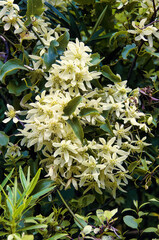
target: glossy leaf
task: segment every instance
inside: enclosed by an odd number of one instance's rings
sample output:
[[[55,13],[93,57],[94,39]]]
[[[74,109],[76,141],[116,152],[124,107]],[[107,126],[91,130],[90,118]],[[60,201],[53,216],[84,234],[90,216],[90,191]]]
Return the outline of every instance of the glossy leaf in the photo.
[[[117,75],[115,75],[112,71],[109,66],[105,65],[102,67],[102,71],[101,71],[103,76],[107,78],[113,82],[115,83],[116,82],[121,82],[121,78]]]
[[[76,108],[82,100],[82,97],[80,96],[78,96],[69,101],[67,105],[64,109],[64,114],[67,116],[71,115],[75,110]]]
[[[58,55],[57,48],[59,45],[59,44],[56,40],[52,40],[49,47],[48,52],[49,53],[45,53],[44,56],[44,62],[47,68],[49,69],[54,62],[55,64],[56,59]]]
[[[57,40],[57,41],[59,44],[59,46],[57,46],[57,53],[60,55],[62,55],[66,48],[69,41],[70,36],[67,30],[65,33],[60,36]]]
[[[84,134],[83,129],[78,118],[77,117],[73,117],[75,118],[69,119],[66,121],[69,123],[73,130],[75,134],[80,140],[82,142],[83,142]]]
[[[100,128],[106,132],[108,132],[113,138],[114,134],[109,121],[107,118],[105,121],[105,124],[101,125]]]
[[[134,220],[136,220],[133,216],[127,215],[126,216],[125,215],[123,219],[125,224],[131,228],[136,229],[138,228],[138,225],[136,221]]]
[[[24,23],[27,25],[30,24],[30,18],[32,15],[35,16],[39,16],[43,13],[45,9],[44,10],[44,5],[42,0],[27,0],[27,9],[26,16],[28,20]]]
[[[136,48],[136,44],[132,43],[134,44],[126,45],[127,46],[123,48],[122,55],[123,59],[126,60],[128,55],[129,55],[130,52]]]
[[[9,75],[14,74],[20,69],[28,71],[28,70],[24,65],[20,59],[10,59],[12,60],[8,60],[2,67],[0,73],[0,81],[2,81],[2,83],[5,83],[5,77]]]
[[[6,146],[7,145],[9,141],[9,137],[4,133],[6,132],[0,131],[0,146]]]
[[[79,116],[83,116],[81,117],[85,116],[90,115],[95,115],[100,113],[94,108],[84,108],[82,109],[81,110],[79,114]]]

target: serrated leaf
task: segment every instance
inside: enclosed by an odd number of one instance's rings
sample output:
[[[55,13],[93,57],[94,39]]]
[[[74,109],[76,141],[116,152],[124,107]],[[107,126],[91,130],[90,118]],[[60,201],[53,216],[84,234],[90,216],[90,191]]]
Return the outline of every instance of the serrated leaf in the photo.
[[[4,133],[6,132],[0,131],[0,146],[6,146],[7,145],[9,141],[9,137]]]
[[[129,55],[130,52],[136,48],[136,44],[134,43],[130,45],[125,45],[127,46],[123,48],[122,55],[123,59],[126,60],[128,55]]]
[[[76,108],[82,100],[82,97],[80,96],[78,96],[69,101],[67,105],[64,109],[63,112],[64,110],[64,115],[68,116],[72,114],[75,110]]]
[[[56,40],[52,40],[50,43],[49,50],[48,48],[48,53],[45,53],[44,56],[44,62],[48,70],[50,68],[53,63],[55,63],[56,59],[58,55],[57,48],[59,45],[59,44]]]
[[[79,114],[79,116],[83,116],[81,117],[85,116],[90,115],[95,115],[100,113],[94,108],[84,108],[82,109],[81,110]]]
[[[69,119],[67,121],[70,125],[72,128],[74,132],[77,137],[78,138],[79,138],[81,142],[83,142],[84,134],[83,129],[80,123],[80,122],[77,117],[73,117],[75,118]]]
[[[109,66],[105,65],[103,66],[102,67],[102,71],[101,71],[103,76],[107,78],[113,82],[115,83],[116,82],[121,82],[121,78],[117,75],[115,75],[112,71]]]
[[[44,5],[42,0],[27,0],[27,10],[26,14],[27,20],[25,23],[26,25],[30,24],[30,18],[32,15],[35,16],[40,16],[44,11],[45,10]]]
[[[28,71],[28,70],[24,65],[20,59],[10,59],[12,60],[8,60],[2,67],[0,73],[0,81],[2,81],[2,83],[5,83],[5,77],[9,75],[14,74],[20,69]]]
[[[136,229],[138,228],[138,225],[136,221],[134,220],[136,220],[133,216],[127,215],[126,216],[125,215],[123,219],[125,224],[131,228]]]

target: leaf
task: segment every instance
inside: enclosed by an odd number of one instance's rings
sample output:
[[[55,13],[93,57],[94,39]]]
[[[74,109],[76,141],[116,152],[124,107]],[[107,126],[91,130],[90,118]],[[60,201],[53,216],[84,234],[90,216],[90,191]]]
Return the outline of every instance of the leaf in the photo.
[[[131,172],[138,166],[139,162],[137,161],[130,163],[130,165],[128,167],[129,172]]]
[[[80,96],[78,96],[69,101],[67,105],[64,109],[63,112],[64,110],[64,115],[68,116],[72,114],[75,110],[76,108],[82,100],[82,97]]]
[[[17,230],[18,233],[18,231],[22,232],[30,230],[47,228],[49,226],[46,224],[35,224],[37,225],[30,226]]]
[[[107,118],[105,121],[105,124],[101,125],[100,128],[106,132],[108,132],[113,138],[114,134],[109,121]]]
[[[75,118],[69,119],[66,121],[69,123],[73,130],[75,134],[80,140],[82,142],[83,142],[84,134],[83,129],[77,117],[73,117]]]
[[[95,0],[75,0],[75,2],[77,2],[79,4],[84,5],[88,5],[93,4]]]
[[[16,73],[18,69],[20,69],[28,71],[28,70],[24,65],[20,59],[10,59],[12,60],[8,60],[2,67],[0,73],[0,81],[2,81],[2,83],[5,83],[5,77],[8,75],[14,74]]]
[[[95,53],[91,55],[91,63],[90,61],[91,65],[95,66],[99,64],[104,58],[102,58],[101,60],[100,55],[99,53]]]
[[[149,227],[143,230],[143,234],[144,232],[148,233],[152,232],[156,232],[158,229],[154,227]]]
[[[127,215],[126,216],[125,215],[123,219],[125,224],[131,228],[136,229],[138,228],[138,225],[136,221],[134,220],[136,220],[133,216]]]
[[[4,188],[8,181],[11,177],[14,170],[13,168],[9,174],[8,174],[0,185],[1,186],[0,190],[1,192],[2,188]]]
[[[34,189],[37,183],[40,176],[41,170],[41,168],[40,168],[32,180],[27,189],[26,195],[30,195],[31,193]]]
[[[32,107],[28,104],[27,105],[28,100],[30,100],[32,96],[32,93],[29,93],[25,95],[20,102],[20,106],[25,109],[28,109]]]
[[[92,230],[92,226],[88,225],[87,226],[86,225],[82,231],[85,235],[89,234]]]
[[[9,137],[4,133],[6,132],[0,131],[0,146],[6,146],[7,145],[9,141]]]
[[[105,6],[104,10],[103,10],[98,18],[98,20],[97,20],[95,25],[92,31],[90,38],[91,40],[91,38],[96,31],[98,27],[101,23],[104,17],[108,6]],[[89,0],[87,0],[87,1],[88,1]]]
[[[150,49],[146,48],[145,47],[145,51],[149,54],[158,58],[159,58],[159,53],[152,52]]]
[[[17,82],[16,80],[11,80],[7,86],[7,88],[9,91],[9,93],[13,94],[17,96],[18,96],[24,91],[28,89],[28,88],[25,83],[24,81]]]
[[[23,188],[24,191],[27,187],[27,182],[23,171],[20,165],[19,169],[19,173],[21,184]]]
[[[27,0],[27,10],[26,14],[27,20],[25,23],[25,25],[29,25],[31,21],[30,18],[32,15],[35,16],[40,16],[44,11],[45,10],[44,5],[42,0]]]
[[[32,235],[24,235],[22,238],[22,240],[34,240],[34,236]]]
[[[124,60],[127,60],[127,56],[128,56],[130,52],[136,48],[136,44],[134,43],[130,45],[125,45],[127,46],[123,48],[122,54],[121,54]]]
[[[83,116],[81,117],[85,116],[90,115],[95,115],[100,113],[94,108],[84,108],[82,109],[81,110],[79,114],[79,116]]]
[[[103,66],[102,67],[102,71],[101,71],[103,76],[107,78],[113,82],[115,83],[116,82],[121,82],[121,80],[120,76],[114,74],[111,70],[109,66],[105,65]]]
[[[60,36],[57,40],[57,41],[59,44],[58,48],[57,46],[57,51],[59,55],[62,55],[66,48],[69,41],[70,37],[69,33],[66,31],[65,33]]]
[[[55,64],[56,59],[58,55],[57,48],[59,45],[59,44],[56,40],[52,40],[50,43],[49,50],[48,48],[48,53],[45,53],[44,56],[44,62],[47,68],[49,69],[54,62]]]
[[[111,38],[110,38],[109,42],[110,46],[113,39],[116,40],[117,37],[121,35],[127,35],[128,33],[128,31],[122,31],[124,30],[113,33]]]
[[[62,238],[63,237],[67,236],[69,234],[63,233],[58,233],[56,234],[52,237],[46,240],[57,240]]]
[[[45,5],[53,11],[53,13],[55,13],[58,17],[63,19],[67,24],[70,24],[69,20],[60,12],[52,5],[49,3],[45,1]]]

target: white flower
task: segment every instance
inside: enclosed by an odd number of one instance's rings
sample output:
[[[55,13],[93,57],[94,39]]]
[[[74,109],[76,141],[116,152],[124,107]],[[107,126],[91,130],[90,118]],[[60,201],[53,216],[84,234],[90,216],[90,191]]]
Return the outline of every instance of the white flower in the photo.
[[[16,4],[14,4],[14,0],[6,0],[4,1],[0,1],[0,6],[3,6],[3,8],[0,13],[0,18],[1,18],[8,13],[9,13],[9,17],[10,16],[14,13],[14,9],[17,9],[15,10],[19,11],[19,6]]]
[[[18,121],[18,117],[17,119],[16,114],[19,114],[20,112],[21,111],[16,111],[12,105],[7,104],[8,111],[5,112],[5,116],[6,114],[7,118],[3,120],[3,123],[6,123],[10,121],[11,120],[13,120],[14,123],[17,123]]]
[[[147,20],[147,18],[143,19],[139,22],[140,23],[133,21],[132,23],[133,27],[137,30],[128,30],[129,33],[136,34],[140,34],[134,38],[136,39],[134,40],[138,41],[142,39],[142,40],[147,41],[149,42],[149,46],[152,47],[153,47],[153,41],[152,34],[157,38],[159,38],[159,33],[157,28],[151,25],[146,26],[144,25]],[[147,38],[144,37],[146,36]]]

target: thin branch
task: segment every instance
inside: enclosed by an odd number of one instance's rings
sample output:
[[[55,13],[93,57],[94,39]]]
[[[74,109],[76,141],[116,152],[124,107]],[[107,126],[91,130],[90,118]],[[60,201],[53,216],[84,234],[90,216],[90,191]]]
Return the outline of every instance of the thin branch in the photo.
[[[1,35],[0,36],[0,40],[1,38],[5,45],[5,49],[4,60],[4,64],[6,62],[9,56],[9,49],[8,42],[7,42],[5,37]]]

